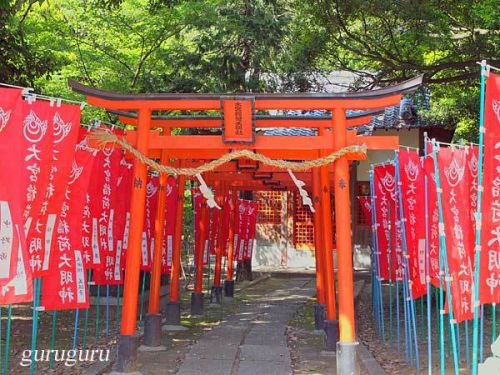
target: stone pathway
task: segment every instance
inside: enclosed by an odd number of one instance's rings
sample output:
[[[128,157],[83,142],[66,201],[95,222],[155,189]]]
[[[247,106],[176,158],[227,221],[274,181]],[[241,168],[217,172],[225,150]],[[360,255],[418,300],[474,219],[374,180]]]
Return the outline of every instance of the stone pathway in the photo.
[[[288,375],[292,373],[290,353],[287,344],[286,330],[289,322],[293,317],[300,305],[306,302],[315,293],[314,284],[310,279],[283,279],[279,288],[261,296],[257,296],[251,301],[240,306],[236,312],[229,315],[221,325],[202,336],[190,349],[177,374],[184,375],[251,375],[257,374],[276,375]]]

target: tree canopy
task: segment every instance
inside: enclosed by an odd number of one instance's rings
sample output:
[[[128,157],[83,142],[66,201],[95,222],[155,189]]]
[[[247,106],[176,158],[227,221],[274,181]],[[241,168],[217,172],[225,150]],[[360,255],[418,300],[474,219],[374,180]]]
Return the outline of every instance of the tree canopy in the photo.
[[[31,86],[44,94],[74,97],[67,85],[67,79],[72,78],[103,88],[120,91],[215,92],[294,90],[322,90],[321,84],[314,78],[335,71],[353,71],[359,78],[351,85],[353,90],[387,85],[423,73],[431,94],[431,108],[421,114],[429,121],[457,128],[456,136],[475,140],[477,125],[479,68],[476,62],[485,58],[493,65],[500,65],[500,12],[495,0],[424,0],[418,1],[360,0],[96,0],[0,0],[0,80],[7,83]]]

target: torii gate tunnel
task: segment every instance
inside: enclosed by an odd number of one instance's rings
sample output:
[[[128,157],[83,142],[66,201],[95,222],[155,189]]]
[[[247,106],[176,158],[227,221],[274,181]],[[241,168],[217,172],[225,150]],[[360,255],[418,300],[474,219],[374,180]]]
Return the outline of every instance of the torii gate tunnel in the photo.
[[[166,93],[144,94],[125,94],[110,92],[86,86],[74,81],[69,82],[73,90],[85,95],[89,104],[118,113],[122,122],[135,126],[135,130],[126,132],[125,139],[143,154],[160,160],[162,164],[173,164],[177,166],[196,166],[218,158],[231,151],[247,149],[272,158],[300,161],[316,159],[351,145],[366,145],[369,150],[390,150],[398,148],[399,138],[392,136],[357,136],[357,127],[369,122],[373,114],[389,106],[398,105],[403,94],[416,90],[422,84],[422,76],[397,85],[376,90],[350,93],[244,94],[223,95],[217,94],[178,94]],[[327,349],[337,349],[337,366],[339,375],[356,373],[356,342],[353,291],[353,277],[349,175],[349,161],[365,159],[365,154],[351,153],[338,158],[334,163],[297,174],[298,178],[313,186],[314,218],[316,248],[316,282],[318,305],[326,305],[326,319],[324,323]],[[136,327],[141,255],[141,239],[146,191],[147,166],[136,158],[134,164],[129,243],[127,254],[121,332],[115,369],[122,372],[134,371],[138,343]],[[256,162],[241,159],[236,163],[228,163],[207,174],[204,179],[215,188],[217,200],[228,190],[257,190],[294,189],[285,171],[260,165]],[[145,329],[158,340],[160,336],[159,296],[162,238],[155,240],[149,309]],[[169,306],[179,309],[180,245],[182,228],[182,199],[179,206],[173,251]],[[331,110],[331,116],[320,118],[262,115],[270,111],[285,110]],[[332,183],[335,200],[335,222],[338,271],[338,315],[335,296],[332,227],[332,213],[330,194]],[[309,136],[270,136],[256,130],[264,128],[306,128],[318,130]],[[220,288],[222,248],[217,244],[214,286]],[[174,128],[202,129],[203,135],[175,135],[170,131]],[[232,239],[230,234],[226,283],[232,283]],[[202,271],[196,273],[195,293],[201,294]],[[189,111],[207,111],[215,116],[184,115]],[[160,199],[157,222],[162,222],[164,202]],[[182,116],[160,116],[166,111],[182,111]],[[179,176],[179,192],[184,191],[185,177]],[[347,110],[366,111],[351,117],[347,116]],[[161,176],[159,189],[166,187],[166,176]],[[158,236],[162,235],[161,225],[156,225]]]

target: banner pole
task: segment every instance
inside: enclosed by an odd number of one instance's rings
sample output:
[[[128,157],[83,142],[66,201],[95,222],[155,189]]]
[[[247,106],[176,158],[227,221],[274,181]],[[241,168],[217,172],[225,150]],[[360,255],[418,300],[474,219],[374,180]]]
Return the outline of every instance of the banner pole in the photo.
[[[86,310],[85,308],[84,325],[83,348],[86,349],[87,345],[88,322],[90,306],[89,302],[89,306]],[[88,287],[89,301],[90,299],[90,292],[91,282],[92,270],[88,268],[87,273],[87,279]]]
[[[483,352],[484,344],[484,305],[481,305],[481,309],[480,326],[480,352],[479,354],[480,360],[482,363],[484,356],[483,358],[484,350]],[[473,361],[473,365],[474,367],[474,363]]]
[[[403,295],[404,317],[405,315],[404,322],[405,328],[404,332],[405,336],[405,341],[406,361],[411,364],[412,362],[412,351],[411,347],[412,345],[410,336],[411,334],[409,327],[409,315],[408,306],[407,299],[408,301],[407,286],[407,282],[405,272],[404,274],[402,283]]]
[[[465,347],[466,361],[467,367],[469,370],[470,366],[470,357],[469,352],[470,348],[469,343],[469,322],[467,319],[465,322]]]
[[[6,375],[8,374],[8,369],[10,346],[11,333],[12,311],[12,305],[8,305],[8,315],[6,331],[5,353],[4,354],[5,356],[3,364],[3,374]]]
[[[398,351],[400,354],[401,350],[400,329],[400,305],[399,286],[399,282],[397,278],[396,279],[396,315],[397,341],[397,345]]]
[[[413,330],[413,336],[415,351],[415,362],[418,373],[420,369],[419,350],[418,343],[415,300],[414,301],[410,284],[409,259],[406,238],[406,232],[404,216],[402,192],[399,168],[399,163],[398,150],[395,153],[395,175],[397,176],[396,181],[396,187],[398,191],[399,205],[399,209],[401,220],[400,219],[401,224],[402,244],[404,268],[407,281],[406,285],[407,285],[409,301],[408,301],[410,313],[410,320]]]
[[[49,368],[53,370],[54,362],[54,358],[55,354],[54,352],[56,336],[57,318],[57,310],[52,311],[52,325],[51,329],[50,348],[50,353]]]
[[[145,285],[146,275],[146,271],[142,271],[143,274],[142,277],[141,293],[140,300],[140,308],[139,321],[142,322],[143,320],[144,299],[145,295]]]
[[[476,247],[475,251],[474,264],[475,269],[474,276],[474,291],[473,296],[474,300],[473,321],[472,365],[472,375],[477,375],[478,351],[478,335],[479,299],[479,286],[480,264],[481,240],[482,207],[483,175],[484,134],[485,132],[484,122],[485,102],[486,79],[488,72],[486,64],[486,60],[481,61],[480,90],[479,130],[478,163],[477,203],[476,222],[475,243]],[[481,309],[481,319],[483,319],[483,313],[484,309]],[[481,345],[481,353],[482,351],[482,343]]]
[[[80,309],[75,309],[74,329],[74,332],[72,346],[72,350],[75,350],[76,348],[78,335],[79,317],[79,313]]]
[[[372,251],[374,264],[373,271],[373,282],[372,287],[373,291],[372,298],[372,305],[375,316],[377,326],[377,330],[380,337],[382,331],[380,318],[382,313],[378,311],[381,305],[378,300],[378,285],[380,281],[380,272],[379,251],[378,244],[377,223],[375,211],[375,201],[374,178],[374,172],[373,167],[369,172],[369,176],[371,195],[371,201],[372,209],[371,213],[372,219]]]
[[[393,268],[392,261],[393,244],[392,241],[392,226],[390,218],[392,217],[391,203],[389,199],[388,204],[388,214],[389,220],[388,229],[389,237],[388,260],[389,268],[388,272],[389,278],[389,308],[390,330],[390,341],[392,345],[393,339],[393,289],[392,266]]]
[[[447,289],[447,297],[449,304],[450,330],[452,345],[455,375],[459,375],[459,368],[457,352],[457,346],[455,334],[454,319],[451,289],[449,278],[449,273],[447,259],[447,249],[444,228],[444,219],[442,202],[440,178],[439,173],[437,155],[437,146],[433,141],[433,154],[435,175],[437,190],[437,196],[439,216],[439,227],[440,249],[440,258],[442,261],[442,265],[444,269],[446,289]],[[444,313],[442,306],[441,313]]]
[[[422,342],[424,341],[425,337],[425,314],[424,303],[424,299],[423,295],[420,299],[420,308],[421,324],[421,328],[420,330],[421,334],[421,338]]]
[[[393,269],[392,261],[392,257],[394,249],[394,245],[392,241],[392,225],[391,221],[392,215],[392,208],[390,198],[388,201],[388,239],[389,237],[388,246],[388,261],[389,267],[388,271],[389,281],[389,308],[390,330],[390,341],[392,345],[393,339],[393,286],[392,267]],[[399,350],[399,341],[398,343],[398,352]],[[398,341],[399,339],[399,331],[398,333]],[[399,322],[398,324],[398,330],[399,328]],[[372,209],[375,210],[375,207]]]
[[[117,301],[115,313],[116,313],[116,328],[117,332],[119,332],[120,324],[121,306],[121,300],[120,296],[121,290],[121,284],[118,284],[117,287],[117,294],[116,301]]]
[[[35,371],[35,357],[37,340],[38,322],[38,309],[40,293],[41,285],[40,286],[41,280],[40,278],[34,278],[34,287],[33,312],[32,333],[31,352],[30,375],[34,375]]]
[[[496,304],[494,301],[492,304],[492,335],[491,342],[494,343],[497,337],[496,332]]]
[[[431,320],[431,301],[430,264],[429,227],[429,197],[427,173],[424,173],[424,208],[425,212],[424,216],[425,220],[425,237],[426,269],[425,273],[426,277],[426,285],[427,293],[426,300],[427,304],[426,308],[427,322],[427,340],[428,362],[428,375],[432,375],[432,343]],[[424,133],[424,161],[428,154],[427,145],[427,133]],[[422,321],[422,327],[424,325]]]
[[[100,304],[101,300],[100,291],[100,285],[97,285],[97,295],[96,314],[96,318],[95,335],[96,341],[97,341],[100,335],[99,335],[100,315]]]
[[[109,306],[110,300],[109,302],[110,292],[110,287],[108,283],[106,286],[106,300],[105,319],[105,334],[107,338],[109,335],[109,310],[110,304]]]

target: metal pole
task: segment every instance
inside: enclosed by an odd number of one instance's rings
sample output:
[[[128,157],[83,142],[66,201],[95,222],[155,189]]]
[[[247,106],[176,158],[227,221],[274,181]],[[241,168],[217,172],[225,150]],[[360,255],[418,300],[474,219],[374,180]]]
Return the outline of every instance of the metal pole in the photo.
[[[472,347],[472,375],[477,375],[478,351],[478,338],[479,300],[479,283],[480,269],[481,237],[482,208],[483,172],[484,135],[485,131],[484,122],[485,95],[487,70],[486,67],[486,62],[484,59],[481,63],[480,94],[480,98],[479,139],[478,156],[477,211],[476,216],[475,259],[474,288],[473,340]],[[483,314],[481,314],[482,319]]]
[[[447,249],[444,228],[444,219],[442,201],[440,179],[437,156],[437,146],[433,143],[433,153],[435,174],[437,190],[437,195],[439,214],[440,260],[441,258],[445,273],[445,282],[447,290],[447,296],[449,303],[449,309],[451,337],[455,371],[455,375],[459,375],[459,368],[457,350],[457,345],[455,333],[451,288],[449,279],[449,275],[447,257]],[[443,309],[440,313],[444,314]]]

